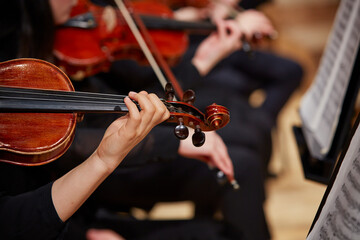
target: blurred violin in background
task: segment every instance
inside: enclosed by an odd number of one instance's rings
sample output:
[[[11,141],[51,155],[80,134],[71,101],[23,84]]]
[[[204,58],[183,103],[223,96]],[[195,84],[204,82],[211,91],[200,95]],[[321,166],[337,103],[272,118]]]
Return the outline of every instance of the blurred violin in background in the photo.
[[[55,38],[54,53],[57,62],[56,63],[72,80],[80,80],[84,78],[101,72],[108,71],[113,61],[121,59],[134,59],[140,64],[149,64],[143,52],[125,20],[124,19],[119,9],[109,6],[104,7],[94,4],[87,0],[79,0],[77,5],[72,9],[71,18],[67,23],[57,29]],[[170,66],[174,66],[181,58],[188,48],[188,33],[204,34],[208,34],[217,29],[216,25],[205,21],[180,21],[174,19],[174,12],[167,6],[187,6],[206,7],[211,1],[199,1],[189,0],[185,1],[175,0],[143,0],[132,2],[129,12],[135,14],[139,15],[159,53]],[[242,38],[243,44],[242,50],[251,53],[251,47],[249,41]],[[259,36],[255,33],[252,41],[256,41],[265,36]]]
[[[79,0],[78,4],[73,8],[70,21],[56,31],[54,53],[57,60],[56,64],[68,74],[71,78],[75,80],[90,76],[103,71],[107,71],[113,61],[121,59],[134,59],[141,64],[148,63],[141,49],[119,10],[110,6],[104,7],[93,4],[85,0]],[[187,49],[188,45],[188,37],[185,31],[198,30],[203,30],[208,32],[217,28],[211,23],[196,23],[172,20],[173,12],[165,5],[157,2],[147,1],[132,2],[132,9],[129,9],[130,14],[136,12],[141,18],[147,28],[150,35],[159,52],[170,66],[176,64]]]

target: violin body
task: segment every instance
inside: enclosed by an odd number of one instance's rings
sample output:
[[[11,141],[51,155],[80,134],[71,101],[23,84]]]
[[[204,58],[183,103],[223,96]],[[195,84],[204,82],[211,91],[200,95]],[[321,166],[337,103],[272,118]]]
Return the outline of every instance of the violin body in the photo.
[[[38,165],[50,162],[56,159],[66,151],[70,145],[73,139],[77,116],[77,113],[8,113],[0,111],[0,161],[13,163],[21,165]],[[20,60],[1,63],[0,72],[0,85],[24,88],[49,89],[54,89],[68,91],[74,91],[73,87],[64,73],[53,67],[53,65],[42,61],[33,60],[31,61],[25,60]]]
[[[40,165],[53,161],[65,153],[71,144],[74,137],[76,123],[82,114],[90,112],[105,113],[115,113],[126,114],[128,110],[123,100],[125,96],[110,94],[75,92],[69,78],[57,67],[50,63],[35,59],[17,59],[0,63],[0,161],[21,165],[31,166]],[[167,122],[180,124],[175,128],[174,134],[180,139],[184,139],[189,135],[186,126],[194,129],[193,142],[195,146],[201,146],[205,140],[201,131],[212,131],[224,127],[229,121],[229,112],[225,107],[214,104],[207,107],[205,115],[191,104],[183,102],[161,100],[170,112],[170,117]]]
[[[119,10],[111,7],[103,7],[92,4],[85,0],[79,0],[78,5],[73,8],[71,15],[74,17],[86,13],[90,13],[94,16],[94,20],[96,24],[95,28],[84,29],[75,27],[60,27],[56,32],[54,49],[54,53],[57,60],[57,65],[61,67],[72,79],[80,79],[103,71],[107,71],[114,60],[125,59],[133,59],[137,61],[141,64],[147,64],[147,61],[130,29],[123,18]],[[173,65],[177,63],[188,47],[188,37],[183,31],[169,31],[152,29],[148,31],[154,43],[168,64]],[[134,2],[129,12],[135,12],[140,15],[146,15],[170,18],[172,17],[172,11],[166,6],[162,4],[153,2]],[[115,13],[115,22],[107,21],[109,12]]]

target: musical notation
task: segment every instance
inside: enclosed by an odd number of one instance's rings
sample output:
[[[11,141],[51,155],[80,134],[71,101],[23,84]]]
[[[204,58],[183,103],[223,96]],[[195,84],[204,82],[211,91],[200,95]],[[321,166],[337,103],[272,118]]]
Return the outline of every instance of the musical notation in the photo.
[[[360,1],[354,0],[343,0],[340,5],[336,15],[335,22],[325,49],[317,74],[311,87],[303,97],[300,108],[300,116],[302,120],[304,133],[311,155],[322,160],[327,154],[331,146],[338,122],[341,111],[344,98],[349,82],[355,60],[360,39]]]
[[[358,126],[349,146],[348,150],[345,155],[330,191],[322,208],[318,218],[308,236],[306,240],[333,239],[360,239],[360,146],[360,126]]]

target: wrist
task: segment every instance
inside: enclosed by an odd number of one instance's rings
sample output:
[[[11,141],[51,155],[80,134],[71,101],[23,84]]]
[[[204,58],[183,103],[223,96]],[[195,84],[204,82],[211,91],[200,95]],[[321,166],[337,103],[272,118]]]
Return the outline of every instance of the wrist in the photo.
[[[194,56],[191,62],[195,67],[199,73],[201,75],[199,76],[204,76],[208,74],[214,65],[215,64],[210,63],[207,61],[198,56]]]
[[[120,156],[113,159],[114,158],[108,157],[104,157],[97,149],[90,157],[88,160],[89,160],[90,164],[94,165],[95,168],[98,169],[99,172],[101,172],[106,175],[109,175],[117,168],[121,161],[116,161],[116,159],[120,158]]]

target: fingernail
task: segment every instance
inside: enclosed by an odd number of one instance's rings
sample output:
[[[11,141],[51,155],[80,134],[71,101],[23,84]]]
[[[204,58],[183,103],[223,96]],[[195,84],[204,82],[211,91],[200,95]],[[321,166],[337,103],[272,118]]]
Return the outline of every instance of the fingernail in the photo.
[[[133,91],[130,91],[128,94],[128,96],[132,97],[136,95],[137,93]]]

